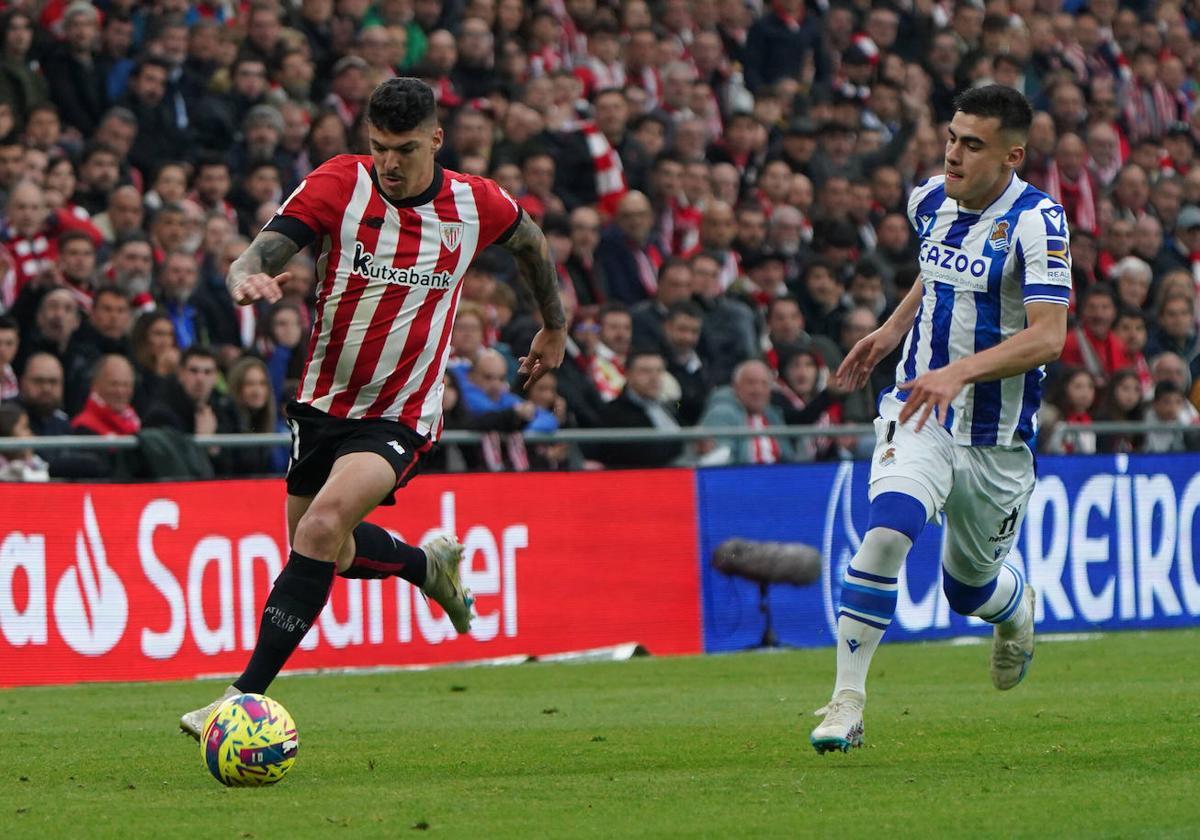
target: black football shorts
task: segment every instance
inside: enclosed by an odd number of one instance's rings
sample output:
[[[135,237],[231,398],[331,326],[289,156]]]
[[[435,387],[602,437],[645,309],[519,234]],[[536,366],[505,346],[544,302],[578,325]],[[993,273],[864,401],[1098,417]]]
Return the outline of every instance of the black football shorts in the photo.
[[[287,419],[292,432],[292,444],[286,481],[289,495],[308,497],[315,496],[327,480],[335,462],[341,456],[355,452],[372,452],[386,459],[396,473],[396,485],[380,505],[395,505],[395,490],[402,488],[416,473],[421,456],[429,447],[429,441],[410,429],[394,421],[382,419],[348,419],[332,416],[313,407],[293,400],[287,404]]]

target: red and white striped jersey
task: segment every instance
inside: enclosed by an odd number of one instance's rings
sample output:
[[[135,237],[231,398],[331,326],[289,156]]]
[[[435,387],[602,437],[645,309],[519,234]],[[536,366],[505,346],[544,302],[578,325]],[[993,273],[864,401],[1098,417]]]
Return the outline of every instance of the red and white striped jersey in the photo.
[[[322,238],[317,307],[313,330],[297,396],[298,401],[339,418],[389,418],[435,440],[441,431],[443,379],[449,354],[449,340],[461,292],[461,279],[476,255],[491,244],[508,240],[522,215],[514,200],[492,180],[436,168],[428,190],[405,201],[392,201],[381,192],[370,156],[340,155],[316,168],[295,190],[264,229],[283,233],[303,246]]]

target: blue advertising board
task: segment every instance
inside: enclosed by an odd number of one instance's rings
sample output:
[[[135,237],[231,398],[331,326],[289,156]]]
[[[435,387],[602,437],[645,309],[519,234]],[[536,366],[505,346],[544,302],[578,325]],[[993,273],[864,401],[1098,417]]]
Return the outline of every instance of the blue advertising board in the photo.
[[[1200,562],[1192,548],[1200,536],[1200,452],[1174,455],[1047,457],[1039,460],[1039,476],[1019,537],[1008,559],[1021,567],[1038,592],[1038,632],[1076,632],[1100,629],[1169,627],[1200,624]],[[810,586],[772,585],[766,603],[780,644],[817,647],[834,643],[841,578],[867,526],[869,462],[840,463],[703,469],[696,471],[705,650],[712,652],[746,649],[761,642],[766,621],[757,584],[717,572],[710,563],[713,548],[731,537],[808,543],[821,551],[824,561],[821,580]],[[954,615],[942,593],[939,558],[942,527],[932,524],[923,531],[901,574],[897,613],[887,637],[891,640],[933,639],[991,631],[981,620]]]

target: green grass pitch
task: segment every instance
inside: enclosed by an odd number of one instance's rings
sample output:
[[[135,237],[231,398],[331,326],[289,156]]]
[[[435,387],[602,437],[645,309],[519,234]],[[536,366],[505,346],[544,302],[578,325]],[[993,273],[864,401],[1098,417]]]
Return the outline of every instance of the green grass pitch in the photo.
[[[0,691],[0,836],[7,838],[200,838],[419,837],[494,838],[759,837],[1185,838],[1200,837],[1200,630],[1105,635],[1097,640],[1042,643],[1027,683],[1006,694],[991,689],[984,645],[884,645],[876,658],[866,719],[867,747],[847,754],[816,755],[807,743],[813,710],[826,700],[834,664],[831,649],[591,664],[537,665],[369,675],[285,677],[271,691],[299,722],[301,753],[290,775],[274,789],[224,789],[205,772],[196,743],[174,730],[179,713],[209,700],[221,686],[212,682],[106,685]]]

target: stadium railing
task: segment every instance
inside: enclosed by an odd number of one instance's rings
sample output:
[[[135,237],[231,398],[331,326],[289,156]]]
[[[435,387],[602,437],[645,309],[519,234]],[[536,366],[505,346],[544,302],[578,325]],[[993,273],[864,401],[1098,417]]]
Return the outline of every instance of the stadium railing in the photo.
[[[609,443],[654,441],[671,442],[719,438],[772,437],[801,439],[815,437],[857,437],[875,434],[872,424],[844,424],[827,426],[779,426],[754,429],[743,427],[691,427],[674,430],[615,428],[565,429],[550,433],[528,433],[524,439],[530,443]],[[91,450],[135,449],[139,446],[137,436],[117,436],[72,435],[62,436],[22,438],[0,438],[0,453],[30,449],[41,450],[70,449]],[[1200,428],[1140,422],[1097,422],[1088,424],[1060,424],[1057,429],[1071,437],[1087,433],[1099,436],[1114,434],[1180,433],[1198,432]],[[292,442],[289,433],[262,433],[198,435],[193,439],[199,446],[235,448],[287,446]],[[443,444],[471,444],[483,440],[483,433],[447,429],[440,439]]]

